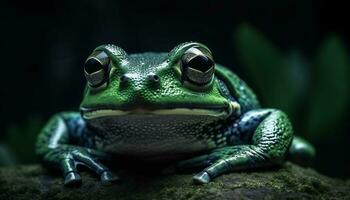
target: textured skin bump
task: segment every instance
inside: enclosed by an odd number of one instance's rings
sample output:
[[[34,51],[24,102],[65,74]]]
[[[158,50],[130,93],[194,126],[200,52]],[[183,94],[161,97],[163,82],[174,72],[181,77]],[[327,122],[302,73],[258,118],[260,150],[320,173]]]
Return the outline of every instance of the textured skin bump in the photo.
[[[258,147],[265,153],[266,153],[273,162],[281,163],[285,157],[288,151],[288,149],[292,141],[293,137],[293,132],[291,124],[286,114],[278,110],[271,110],[270,115],[258,126],[252,139],[253,143],[257,144]]]

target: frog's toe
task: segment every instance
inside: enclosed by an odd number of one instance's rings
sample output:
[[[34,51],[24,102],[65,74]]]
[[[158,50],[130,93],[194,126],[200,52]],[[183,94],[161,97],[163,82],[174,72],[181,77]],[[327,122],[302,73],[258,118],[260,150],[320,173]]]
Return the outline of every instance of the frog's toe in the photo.
[[[111,172],[107,170],[108,171],[104,171],[101,175],[100,178],[102,183],[106,184],[110,183],[114,183],[119,181],[120,179],[119,177],[115,175]]]
[[[193,179],[194,183],[199,184],[205,184],[210,182],[211,180],[211,179],[208,173],[206,172],[201,172],[197,174],[193,177]]]
[[[64,185],[68,187],[80,186],[82,184],[82,180],[80,174],[76,172],[72,171],[74,172],[69,172],[65,177]]]

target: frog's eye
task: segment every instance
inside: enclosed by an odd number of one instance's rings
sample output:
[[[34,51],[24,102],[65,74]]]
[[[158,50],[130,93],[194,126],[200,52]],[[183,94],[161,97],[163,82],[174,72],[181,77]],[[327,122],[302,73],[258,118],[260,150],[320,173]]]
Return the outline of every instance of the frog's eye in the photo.
[[[193,48],[188,49],[183,55],[181,59],[181,64],[182,76],[183,80],[186,80],[196,85],[205,85],[209,83],[210,83],[213,78],[214,72],[215,71],[214,67],[215,65],[212,57],[210,52],[207,50],[203,48],[195,47],[191,47]]]
[[[108,80],[109,66],[109,58],[107,54],[105,52],[101,51],[96,51],[91,54],[85,62],[84,66],[84,70],[85,76],[90,87],[98,87],[102,85]]]

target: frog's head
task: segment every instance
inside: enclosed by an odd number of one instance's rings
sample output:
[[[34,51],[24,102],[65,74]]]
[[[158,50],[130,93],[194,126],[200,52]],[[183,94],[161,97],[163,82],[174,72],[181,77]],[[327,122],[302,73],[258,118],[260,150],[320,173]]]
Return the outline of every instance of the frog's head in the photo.
[[[240,105],[223,94],[222,83],[215,75],[215,64],[210,50],[202,44],[192,42],[179,45],[168,53],[145,53],[128,55],[125,51],[115,45],[104,45],[96,48],[87,59],[84,66],[84,72],[88,83],[84,94],[84,98],[80,106],[82,117],[104,137],[103,141],[107,142],[112,145],[109,150],[128,153],[139,150],[142,155],[146,153],[155,154],[162,152],[184,152],[195,151],[212,148],[214,144],[209,140],[204,142],[199,140],[206,132],[213,133],[214,129],[218,130],[222,124],[218,122],[240,112]]]
[[[84,68],[84,72],[88,83],[86,89],[83,100],[80,106],[83,116],[86,120],[103,117],[111,117],[129,115],[189,115],[193,116],[202,115],[211,116],[221,118],[226,118],[239,109],[239,105],[221,94],[219,84],[215,76],[215,64],[210,50],[202,44],[192,42],[179,45],[168,53],[145,53],[128,55],[125,51],[118,47],[113,45],[104,45],[97,47],[87,59]]]

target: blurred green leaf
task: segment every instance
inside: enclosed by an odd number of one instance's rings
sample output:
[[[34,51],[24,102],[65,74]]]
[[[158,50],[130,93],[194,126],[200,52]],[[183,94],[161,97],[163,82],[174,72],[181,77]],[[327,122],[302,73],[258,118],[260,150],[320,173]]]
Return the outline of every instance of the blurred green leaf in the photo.
[[[0,142],[0,166],[5,166],[14,165],[16,163],[15,158],[13,154],[8,148],[5,144],[1,144]]]
[[[24,163],[31,163],[35,161],[35,144],[37,136],[43,124],[43,120],[40,118],[35,116],[29,118],[25,123],[18,125],[12,125],[8,128],[7,133],[5,138],[5,142],[10,149],[14,154],[19,162]]]
[[[238,58],[243,68],[247,73],[248,78],[251,80],[253,88],[256,90],[265,107],[272,107],[281,109],[290,115],[293,116],[298,99],[301,92],[300,85],[296,84],[296,80],[293,79],[293,76],[295,68],[292,67],[274,45],[269,42],[259,31],[248,25],[244,24],[238,28],[236,35],[236,41],[238,53]]]
[[[347,52],[342,40],[336,36],[331,36],[322,43],[316,59],[314,70],[312,74],[313,80],[311,84],[311,94],[309,99],[310,101],[308,107],[309,108],[308,113],[306,130],[316,138],[322,135],[334,134],[334,129],[341,121],[348,112],[349,104],[350,79],[349,68],[350,66]]]
[[[293,81],[293,84],[296,89],[297,87],[298,97],[304,96],[307,92],[309,80],[309,73],[310,63],[308,62],[300,51],[296,49],[294,49],[289,51],[286,57],[286,60],[290,68],[289,73],[289,75]],[[300,98],[299,101],[300,103]]]

